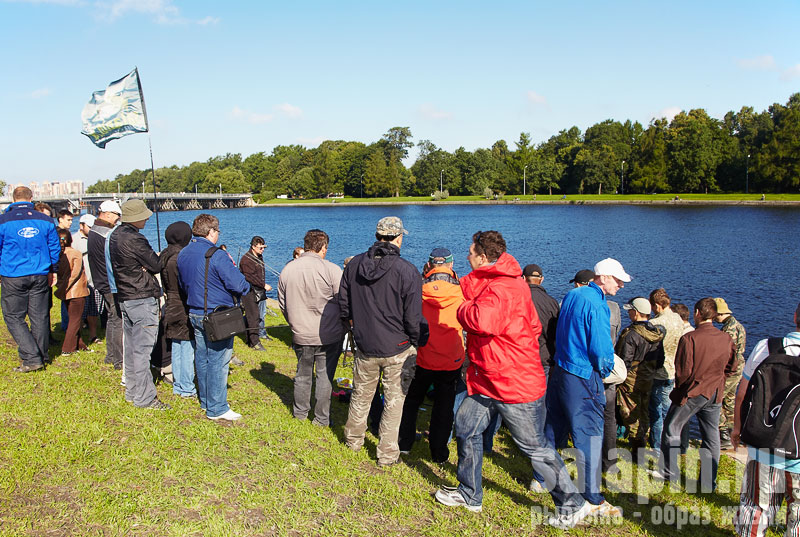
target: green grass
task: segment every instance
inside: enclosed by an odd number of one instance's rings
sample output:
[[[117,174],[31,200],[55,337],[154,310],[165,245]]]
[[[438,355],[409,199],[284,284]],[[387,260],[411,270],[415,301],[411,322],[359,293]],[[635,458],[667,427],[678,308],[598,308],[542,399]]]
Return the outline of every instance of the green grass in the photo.
[[[107,536],[419,535],[438,536],[556,535],[562,532],[535,523],[531,510],[554,507],[548,495],[528,492],[531,468],[502,429],[493,454],[484,460],[484,509],[481,515],[436,504],[431,495],[441,483],[455,484],[455,443],[451,444],[451,461],[443,470],[427,461],[429,454],[426,441],[418,442],[404,464],[381,470],[375,464],[375,438],[368,433],[364,450],[354,454],[341,441],[348,406],[332,401],[333,429],[323,429],[292,418],[290,405],[296,358],[288,345],[291,335],[282,318],[268,317],[272,338],[265,353],[251,351],[237,338],[234,351],[247,365],[234,369],[229,378],[229,400],[244,419],[230,425],[207,420],[196,401],[173,396],[169,385],[158,384],[159,397],[174,407],[166,412],[138,409],[124,401],[119,372],[103,364],[104,346],[55,360],[45,371],[21,375],[10,370],[19,363],[15,348],[3,324],[0,329],[0,536],[88,535]],[[624,486],[621,492],[609,492],[608,498],[627,512],[620,525],[589,524],[572,530],[571,534],[593,536],[674,535],[675,525],[656,524],[661,507],[668,503],[709,515],[709,524],[689,528],[698,535],[731,535],[731,526],[722,509],[738,502],[737,488],[711,495],[672,493],[647,480],[641,487]],[[724,456],[719,479],[734,481],[741,468]],[[621,464],[623,474],[636,481],[635,465]],[[338,375],[352,377],[352,370],[341,366]],[[53,309],[53,324],[58,323],[58,300]],[[637,495],[649,497],[649,503],[637,504]],[[422,412],[422,430],[429,412]]]
[[[656,202],[673,200],[676,194],[633,194],[629,195],[607,194],[600,195],[594,194],[568,194],[566,200],[562,200],[563,194],[550,195],[540,194],[536,196],[536,202],[560,202],[564,203],[585,202],[611,202],[615,201],[634,202]],[[318,199],[274,199],[264,203],[268,205],[316,204],[351,203],[413,203],[426,202],[437,203],[428,196],[402,196],[398,197],[365,198],[349,197],[334,200],[322,198]],[[693,194],[679,194],[681,199],[687,201],[705,201],[709,202],[722,201],[761,201],[761,194],[745,194],[741,193],[725,194]],[[800,202],[800,194],[767,194],[766,201],[795,201]],[[442,202],[483,202],[488,201],[481,196],[451,196]],[[534,202],[534,195],[507,195],[497,201],[504,202],[511,202],[516,200]]]

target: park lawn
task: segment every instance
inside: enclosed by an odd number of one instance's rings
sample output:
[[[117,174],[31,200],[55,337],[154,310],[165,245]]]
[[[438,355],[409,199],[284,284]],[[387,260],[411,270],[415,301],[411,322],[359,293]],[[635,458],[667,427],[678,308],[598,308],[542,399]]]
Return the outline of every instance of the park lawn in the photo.
[[[237,337],[234,351],[247,365],[233,369],[229,379],[229,401],[244,418],[237,423],[216,423],[206,419],[197,402],[173,396],[169,385],[158,384],[159,397],[174,408],[166,412],[138,409],[124,401],[119,372],[104,364],[105,346],[59,359],[57,346],[50,349],[56,360],[44,371],[21,375],[11,371],[18,363],[15,346],[1,321],[0,327],[0,536],[122,536],[405,535],[448,536],[557,535],[564,532],[540,524],[539,512],[554,508],[550,496],[528,492],[532,469],[502,429],[493,454],[484,460],[484,510],[479,514],[436,504],[431,496],[440,484],[455,484],[455,443],[451,444],[451,460],[443,470],[427,461],[429,454],[425,440],[417,443],[405,463],[382,470],[375,466],[375,438],[368,432],[365,448],[354,454],[341,441],[348,407],[334,398],[332,405],[333,429],[323,429],[291,417],[292,385],[296,359],[289,345],[291,334],[282,317],[267,317],[273,341],[266,344],[268,352],[253,352]],[[621,463],[621,476],[644,482],[634,490],[629,484],[606,496],[627,513],[616,525],[593,523],[569,531],[575,535],[611,537],[634,535],[674,535],[675,506],[698,516],[697,525],[681,528],[698,536],[732,535],[731,508],[738,503],[738,483],[718,493],[703,495],[670,492],[628,463]],[[733,460],[723,456],[719,481],[733,481],[742,468]],[[338,375],[352,378],[351,368],[340,364]],[[58,325],[59,304],[56,299],[51,319]],[[421,412],[421,431],[428,413]],[[636,502],[647,495],[648,503]]]
[[[548,195],[544,194],[537,194],[535,199],[533,194],[523,195],[508,194],[496,201],[505,202],[519,201],[540,202],[559,202],[568,203],[581,201],[596,202],[649,202],[672,201],[677,194],[671,193],[661,193],[659,194],[604,194],[600,195],[594,194],[568,194],[565,200],[563,194]],[[331,199],[323,198],[299,199],[272,199],[263,204],[268,205],[317,204],[345,203],[413,203],[426,202],[437,203],[428,196],[410,196],[371,198],[349,197]],[[689,193],[677,195],[684,201],[706,201],[710,202],[719,201],[761,201],[761,193],[753,194],[736,193],[714,194]],[[441,201],[446,202],[481,202],[490,201],[481,196],[451,196]],[[800,201],[800,194],[769,194],[765,196],[767,201]]]

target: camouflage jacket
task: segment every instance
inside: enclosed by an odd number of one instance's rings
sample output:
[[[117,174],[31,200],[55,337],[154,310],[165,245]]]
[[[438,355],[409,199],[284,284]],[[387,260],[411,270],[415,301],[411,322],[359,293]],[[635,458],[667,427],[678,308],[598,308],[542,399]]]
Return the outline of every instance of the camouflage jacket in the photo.
[[[743,362],[746,342],[746,332],[743,326],[731,315],[726,319],[722,325],[722,331],[730,335],[736,347],[737,364]]]

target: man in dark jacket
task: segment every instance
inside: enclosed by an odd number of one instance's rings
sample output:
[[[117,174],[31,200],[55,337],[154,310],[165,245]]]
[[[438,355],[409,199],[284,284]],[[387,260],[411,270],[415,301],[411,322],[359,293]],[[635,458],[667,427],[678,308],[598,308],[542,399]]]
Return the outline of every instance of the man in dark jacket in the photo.
[[[177,266],[181,286],[186,294],[190,321],[194,329],[195,349],[195,362],[200,403],[209,419],[234,421],[240,419],[241,415],[231,409],[227,399],[227,380],[233,345],[233,336],[213,342],[207,335],[204,323],[205,314],[219,307],[232,307],[236,299],[250,290],[250,286],[227,253],[215,247],[220,235],[218,218],[209,214],[200,214],[195,219],[192,226],[193,240],[178,254]],[[204,257],[213,249],[210,258]]]
[[[247,329],[247,343],[254,351],[266,351],[260,341],[260,328],[263,323],[263,315],[261,311],[261,303],[266,304],[266,294],[271,288],[265,281],[265,265],[263,259],[263,252],[266,247],[264,239],[258,235],[251,238],[250,248],[242,257],[239,264],[239,269],[251,287],[250,291],[242,297],[242,303],[245,309]]]
[[[106,239],[108,235],[116,225],[121,215],[121,209],[115,201],[107,200],[100,205],[97,219],[91,229],[87,238],[88,258],[92,273],[95,289],[102,295],[107,313],[106,334],[106,346],[107,350],[104,362],[113,365],[116,370],[122,369],[123,360],[122,349],[122,317],[111,290],[108,279],[105,253]]]
[[[542,330],[538,340],[540,357],[546,378],[549,376],[549,370],[552,363],[552,357],[555,352],[555,338],[559,312],[559,303],[549,295],[541,285],[544,279],[543,272],[540,266],[535,264],[529,264],[523,270],[523,276],[529,286],[532,300],[542,326]]]
[[[185,291],[180,288],[177,265],[177,255],[190,241],[192,237],[191,228],[187,222],[179,221],[170,224],[164,233],[168,246],[161,254],[161,279],[166,299],[164,310],[164,337],[171,353],[171,362],[173,378],[173,393],[182,397],[196,397],[194,362],[193,331],[189,322]]]
[[[713,298],[707,297],[697,302],[694,310],[695,330],[684,335],[679,343],[675,361],[676,373],[674,390],[670,393],[671,405],[665,420],[661,443],[662,463],[660,471],[653,471],[656,477],[677,481],[679,477],[677,462],[681,440],[681,432],[692,416],[697,416],[702,440],[700,451],[702,467],[700,483],[702,492],[712,492],[716,487],[716,480],[720,451],[719,419],[725,387],[725,378],[733,374],[737,358],[736,347],[730,336],[714,327],[712,322],[717,314],[717,307]]]
[[[48,357],[49,319],[48,308],[50,288],[55,281],[55,275],[61,251],[58,237],[52,219],[34,209],[31,190],[23,185],[14,189],[12,196],[13,202],[0,217],[0,275],[2,279],[2,311],[6,326],[17,344],[21,365],[13,369],[17,372],[29,372],[42,369]],[[30,328],[25,322],[26,315],[30,321]]]
[[[344,429],[345,443],[356,452],[363,446],[369,408],[382,371],[385,405],[380,424],[380,441],[377,448],[378,466],[385,467],[399,462],[398,432],[406,393],[413,376],[416,352],[415,348],[419,343],[422,300],[422,281],[414,265],[400,258],[403,235],[407,233],[399,217],[386,217],[377,222],[376,241],[367,252],[354,257],[344,270],[339,292],[339,305],[342,319],[351,324],[358,349],[354,365],[354,390],[350,403],[348,419]]]
[[[142,200],[132,199],[122,205],[121,225],[108,234],[108,250],[117,291],[116,298],[121,310],[123,325],[123,346],[126,389],[125,398],[137,407],[165,410],[171,407],[159,400],[150,370],[150,357],[157,341],[159,320],[159,310],[158,299],[161,295],[161,289],[155,276],[161,269],[159,256],[154,252],[146,238],[140,233],[152,213]]]
[[[622,307],[628,312],[631,324],[622,331],[615,347],[615,352],[625,363],[627,370],[626,380],[617,387],[617,404],[623,424],[628,427],[631,449],[638,456],[638,449],[645,446],[649,425],[649,401],[655,371],[663,365],[664,357],[663,340],[666,334],[664,327],[651,324],[648,319],[652,311],[650,301],[643,297],[635,297]]]

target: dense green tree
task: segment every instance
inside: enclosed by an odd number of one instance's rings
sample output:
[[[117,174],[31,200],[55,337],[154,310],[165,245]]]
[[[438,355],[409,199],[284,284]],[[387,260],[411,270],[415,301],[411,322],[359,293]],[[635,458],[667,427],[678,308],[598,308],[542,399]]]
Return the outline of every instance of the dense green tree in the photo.
[[[206,175],[202,185],[202,191],[210,193],[219,191],[221,186],[222,193],[232,193],[249,192],[249,187],[241,171],[232,166],[221,169],[217,169]]]
[[[630,161],[626,162],[628,171],[625,176],[625,192],[648,193],[669,191],[669,186],[667,174],[667,135],[668,123],[665,117],[653,120],[639,138],[634,148]],[[624,174],[626,169],[622,168],[620,174]]]
[[[392,194],[390,186],[388,182],[386,161],[381,151],[374,151],[369,157],[367,161],[364,177],[364,191],[367,196],[372,197],[388,196]]]
[[[782,192],[797,191],[800,180],[800,93],[795,93],[790,98],[786,106],[775,104],[770,107],[769,112],[772,118],[774,127],[757,156],[756,161],[756,169],[759,175],[766,179],[774,192]]]
[[[716,179],[714,174],[719,160],[719,149],[714,145],[715,135],[715,130],[719,128],[718,122],[709,117],[705,110],[697,109],[688,113],[682,112],[675,116],[670,124],[668,139],[668,172],[672,189],[677,192],[705,192],[718,190]]]

